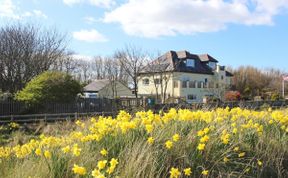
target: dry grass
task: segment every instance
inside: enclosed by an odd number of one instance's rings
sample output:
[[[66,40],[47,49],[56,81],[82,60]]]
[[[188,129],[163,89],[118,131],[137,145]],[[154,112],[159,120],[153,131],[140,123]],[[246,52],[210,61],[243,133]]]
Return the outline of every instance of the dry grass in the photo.
[[[64,154],[61,150],[62,147],[51,148],[52,158],[48,159],[37,156],[34,152],[23,158],[17,158],[11,155],[9,158],[0,158],[0,177],[16,178],[29,177],[57,177],[62,178],[77,177],[71,170],[75,163],[84,166],[89,173],[82,177],[91,177],[91,171],[97,167],[97,161],[105,159],[117,158],[119,162],[115,171],[110,177],[118,176],[122,178],[153,178],[170,177],[169,171],[173,167],[177,168],[182,172],[181,177],[188,177],[183,174],[182,170],[188,167],[192,168],[192,173],[190,177],[203,177],[202,172],[204,169],[209,171],[208,177],[288,177],[288,138],[286,129],[288,122],[284,120],[281,124],[275,120],[273,124],[268,124],[272,117],[272,112],[259,113],[266,117],[258,119],[257,112],[251,111],[244,111],[248,113],[251,112],[248,118],[244,118],[240,113],[235,126],[238,130],[237,134],[232,134],[231,119],[234,113],[227,111],[215,111],[209,114],[205,112],[201,114],[206,118],[205,114],[212,116],[212,122],[205,122],[205,120],[181,120],[182,115],[177,115],[178,119],[173,119],[166,123],[158,124],[154,123],[154,130],[148,134],[140,120],[136,128],[131,129],[124,133],[117,130],[113,130],[104,135],[102,139],[98,141],[93,140],[81,143],[80,139],[75,141],[81,149],[81,155],[77,157],[70,154]],[[45,125],[41,125],[41,128],[37,127],[31,132],[13,131],[11,137],[10,141],[7,145],[25,144],[30,138],[38,138],[40,133],[57,137],[69,137],[71,132],[78,131],[86,135],[90,134],[89,127],[95,124],[88,120],[84,122],[84,128],[73,123],[69,122],[57,123]],[[209,139],[203,152],[197,149],[200,137],[196,135],[198,131],[205,128],[210,128]],[[253,120],[254,124],[258,123],[263,126],[263,130],[260,135],[254,127],[241,130],[241,125],[249,123],[249,118]],[[173,143],[172,149],[166,149],[164,143],[172,137],[176,133],[180,135],[180,140]],[[223,144],[220,138],[223,130],[227,130],[231,137],[228,144]],[[106,148],[109,153],[106,158],[99,153],[102,148]],[[147,138],[152,135],[155,141],[152,145],[147,143]],[[222,122],[214,121],[221,116],[226,117]],[[288,110],[279,111],[284,114],[284,118],[287,118]],[[223,157],[229,157],[228,163],[223,161]],[[240,152],[245,152],[245,157],[239,157]],[[192,116],[196,117],[198,113],[191,112]],[[239,147],[239,151],[234,150],[235,147]],[[261,161],[262,165],[258,165],[258,161]]]

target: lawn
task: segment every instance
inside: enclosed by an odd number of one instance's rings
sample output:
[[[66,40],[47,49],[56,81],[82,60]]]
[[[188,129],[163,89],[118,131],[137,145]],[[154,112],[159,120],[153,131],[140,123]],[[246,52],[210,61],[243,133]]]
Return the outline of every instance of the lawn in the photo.
[[[122,110],[116,118],[106,117],[97,117],[86,120],[78,120],[74,122],[65,122],[49,124],[28,132],[23,130],[23,127],[13,123],[8,126],[1,126],[2,133],[7,133],[2,138],[0,149],[0,177],[14,178],[55,177],[59,178],[82,177],[111,177],[128,178],[187,177],[288,177],[288,109],[255,111],[237,108],[231,109],[219,109],[211,111],[196,111],[171,109],[168,113],[161,112],[156,114],[149,111],[130,114]]]

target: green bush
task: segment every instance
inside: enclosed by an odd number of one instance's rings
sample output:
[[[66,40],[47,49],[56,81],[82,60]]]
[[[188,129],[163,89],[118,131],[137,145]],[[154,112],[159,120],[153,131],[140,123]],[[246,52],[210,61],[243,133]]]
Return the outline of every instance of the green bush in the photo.
[[[81,87],[80,83],[72,78],[73,77],[63,72],[51,71],[47,71],[37,76],[28,83],[27,84],[24,89],[23,89],[15,95],[16,100],[22,101],[31,105],[37,105],[43,103],[51,102],[64,103],[69,102],[74,100],[77,94],[81,92]]]
[[[280,94],[278,93],[273,93],[271,96],[271,100],[274,101],[280,100],[281,98]]]

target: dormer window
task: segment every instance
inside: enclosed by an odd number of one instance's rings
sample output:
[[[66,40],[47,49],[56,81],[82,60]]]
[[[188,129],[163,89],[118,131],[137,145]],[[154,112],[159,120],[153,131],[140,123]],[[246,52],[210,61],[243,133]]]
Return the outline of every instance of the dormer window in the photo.
[[[187,59],[186,64],[187,67],[195,67],[195,60],[193,59]]]
[[[214,62],[208,62],[208,66],[213,70],[217,69],[216,68],[216,63]]]

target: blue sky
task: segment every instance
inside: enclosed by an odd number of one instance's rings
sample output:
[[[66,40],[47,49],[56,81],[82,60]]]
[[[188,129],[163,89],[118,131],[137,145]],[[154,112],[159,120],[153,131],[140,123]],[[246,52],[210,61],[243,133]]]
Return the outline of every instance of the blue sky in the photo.
[[[55,28],[68,35],[70,49],[76,52],[79,56],[112,55],[115,50],[123,48],[127,44],[132,44],[153,52],[159,51],[163,53],[169,50],[186,50],[196,54],[208,53],[219,60],[221,64],[236,67],[243,65],[252,65],[261,68],[274,67],[288,71],[288,25],[288,0],[168,0],[123,0],[119,1],[111,0],[0,0],[0,27],[15,21],[34,23],[49,28]]]

